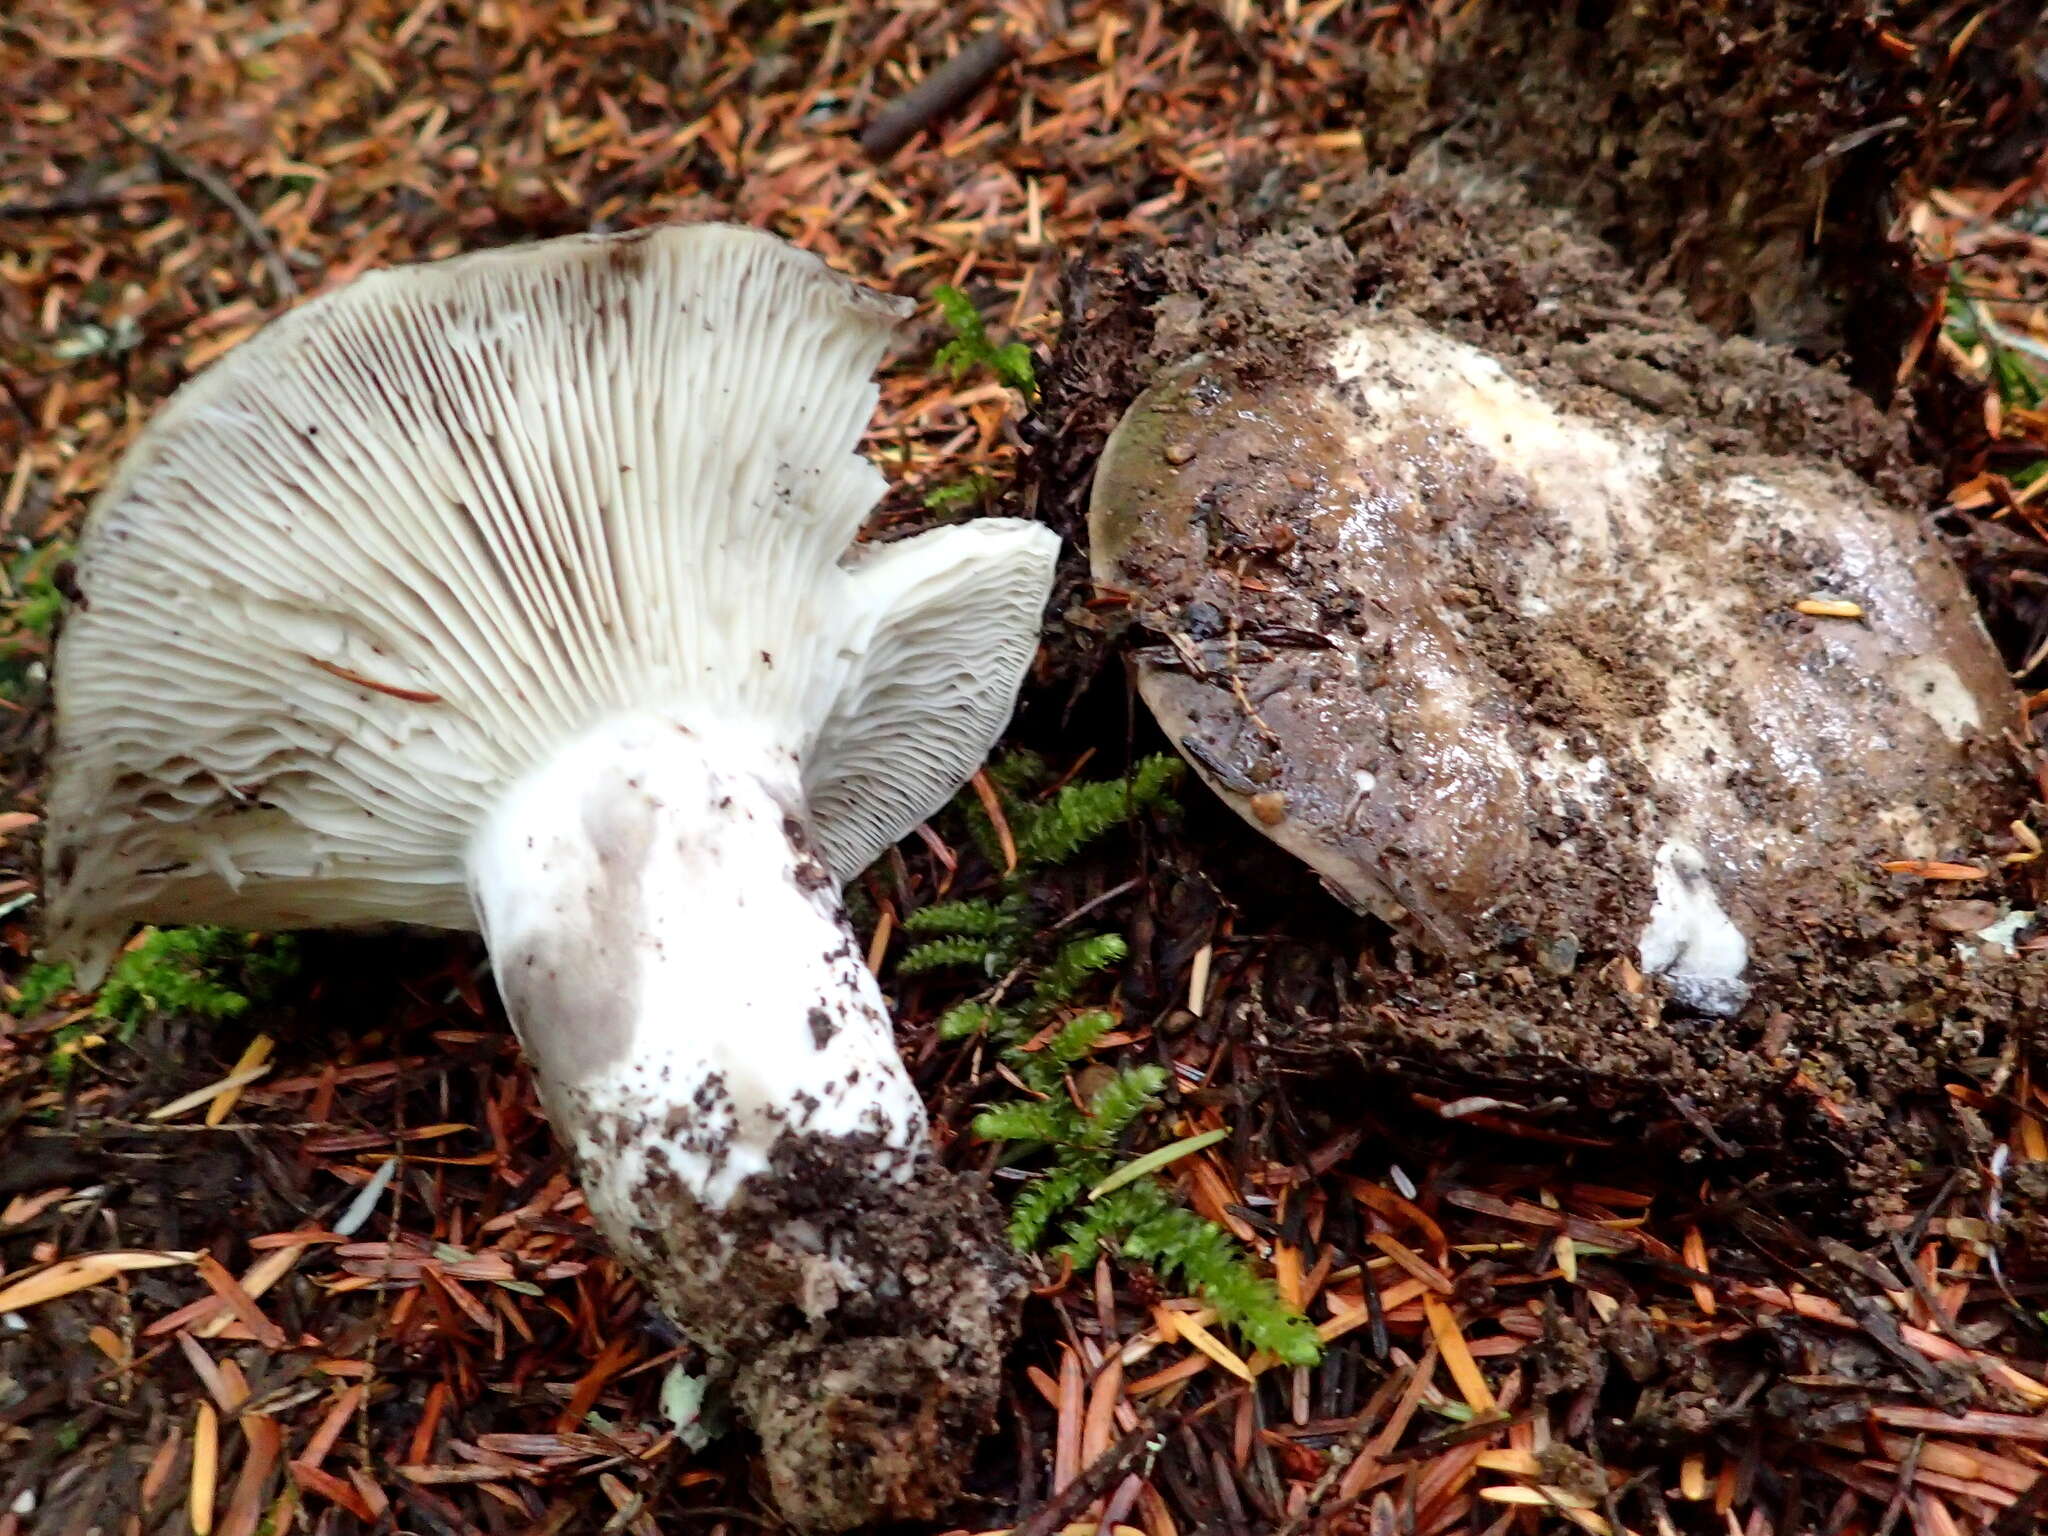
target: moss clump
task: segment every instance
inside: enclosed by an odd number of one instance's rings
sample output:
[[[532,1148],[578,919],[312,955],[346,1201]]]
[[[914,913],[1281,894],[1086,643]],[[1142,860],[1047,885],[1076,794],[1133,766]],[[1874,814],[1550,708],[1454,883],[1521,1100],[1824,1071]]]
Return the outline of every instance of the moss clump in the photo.
[[[287,935],[248,935],[220,927],[202,926],[145,930],[143,940],[120,956],[93,1002],[87,1019],[67,1024],[55,1032],[47,1068],[58,1083],[69,1081],[84,1045],[111,1023],[114,1037],[126,1040],[146,1017],[159,1013],[183,1013],[218,1021],[238,1016],[298,971],[296,943]],[[25,1017],[55,1004],[73,988],[73,974],[69,965],[42,963],[31,968],[16,985],[11,1007]]]
[[[998,346],[988,337],[984,320],[972,301],[956,287],[942,285],[935,291],[935,300],[954,337],[941,346],[934,361],[957,382],[977,368],[985,368],[1007,387],[1016,390],[1028,400],[1037,397],[1036,365],[1029,347],[1017,340]]]

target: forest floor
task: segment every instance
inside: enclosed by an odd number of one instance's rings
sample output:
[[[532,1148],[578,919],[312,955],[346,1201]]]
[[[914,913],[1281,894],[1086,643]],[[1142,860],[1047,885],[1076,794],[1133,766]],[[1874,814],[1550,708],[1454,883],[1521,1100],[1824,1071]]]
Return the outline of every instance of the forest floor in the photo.
[[[471,941],[307,937],[291,955],[211,937],[138,951],[126,992],[80,998],[32,969],[53,577],[97,488],[159,401],[282,309],[371,267],[571,231],[713,216],[764,225],[896,293],[965,292],[997,341],[1049,347],[1070,257],[1190,238],[1275,165],[1313,186],[1357,167],[1366,63],[1428,50],[1441,19],[1419,2],[1180,6],[1012,0],[971,22],[937,0],[792,8],[698,0],[267,0],[122,6],[54,0],[0,22],[0,602],[0,970],[0,1536],[402,1530],[449,1535],[776,1528],[746,1444],[689,1408],[695,1361],[605,1255],[551,1139]],[[1305,1077],[1247,1002],[1266,958],[1183,824],[1159,814],[1031,877],[1040,951],[1074,921],[1128,936],[1131,968],[1077,994],[1117,1012],[1074,1075],[1157,1061],[1170,1083],[1124,1150],[1181,1149],[1163,1177],[1316,1326],[1321,1362],[1293,1367],[1252,1348],[1172,1276],[1133,1262],[1041,1263],[1001,1427],[971,1475],[965,1527],[1248,1531],[2021,1532],[2048,1504],[2048,1241],[2012,1230],[2003,1192],[2048,1189],[2048,1083],[2012,1040],[1915,1113],[1972,1118],[1991,1157],[1927,1170],[1907,1217],[1880,1231],[1810,1216],[1830,1194],[1731,1171],[1708,1130],[1683,1156],[1653,1163],[1587,1108],[1564,1121],[1430,1096],[1387,1076]],[[2048,205],[2035,187],[1933,189],[1911,214],[1929,261],[1949,263],[1953,297],[1900,366],[1984,385],[1984,439],[1952,463],[1942,517],[1974,550],[1976,582],[2024,672],[2047,637]],[[892,482],[874,531],[992,503],[1024,450],[1027,400],[996,375],[938,366],[952,328],[927,301],[888,368],[868,449]],[[994,1164],[968,1123],[1000,1082],[973,1042],[941,1041],[936,1021],[970,986],[896,971],[918,909],[1014,888],[958,811],[856,884],[867,935],[951,1161]],[[987,47],[987,84],[878,159],[861,134],[948,57]],[[1047,783],[1113,778],[1158,742],[1121,724],[1080,738],[1040,728]]]

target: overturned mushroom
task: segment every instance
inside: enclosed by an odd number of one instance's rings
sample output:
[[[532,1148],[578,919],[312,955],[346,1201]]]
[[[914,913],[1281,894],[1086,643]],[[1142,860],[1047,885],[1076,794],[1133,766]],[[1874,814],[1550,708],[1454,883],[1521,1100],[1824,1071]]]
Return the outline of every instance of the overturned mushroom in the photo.
[[[1139,686],[1167,732],[1224,800],[1344,897],[1459,962],[1523,949],[1566,972],[1580,955],[1628,958],[1679,1008],[1720,1017],[1742,1012],[1761,973],[1791,966],[1817,924],[1849,920],[1883,859],[1961,857],[2011,797],[1999,730],[2015,698],[1957,571],[1913,516],[1823,457],[1770,452],[1656,408],[1651,396],[1678,386],[1644,363],[1609,385],[1403,317],[1341,307],[1281,366],[1206,352],[1168,366],[1129,407],[1097,466],[1089,523],[1096,578],[1133,594],[1157,640],[1140,653]]]
[[[848,553],[882,480],[854,449],[877,396],[870,374],[903,310],[770,236],[711,225],[567,240],[375,274],[280,320],[177,396],[133,449],[94,510],[79,556],[80,599],[59,650],[49,858],[50,945],[94,981],[135,920],[287,927],[394,922],[481,930],[556,1130],[575,1151],[592,1214],[664,1308],[725,1367],[762,1438],[783,1510],[812,1528],[930,1514],[956,1488],[961,1453],[988,1420],[1018,1284],[985,1192],[938,1167],[880,995],[845,922],[838,885],[939,805],[970,774],[1006,721],[1036,641],[1057,540],[1039,525],[994,518]]]

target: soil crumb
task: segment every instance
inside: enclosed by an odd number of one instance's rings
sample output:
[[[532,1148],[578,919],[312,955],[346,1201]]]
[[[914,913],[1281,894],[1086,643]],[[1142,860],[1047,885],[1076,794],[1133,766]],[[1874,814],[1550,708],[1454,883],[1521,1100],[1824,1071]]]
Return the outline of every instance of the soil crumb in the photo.
[[[1996,0],[1974,7],[1898,6],[1887,0],[1715,0],[1711,4],[1531,6],[1518,0],[1481,0],[1449,25],[1430,80],[1430,100],[1462,153],[1519,171],[1541,200],[1577,209],[1591,231],[1622,249],[1647,285],[1677,289],[1710,326],[1849,355],[1858,375],[1876,388],[1891,380],[1899,343],[1917,322],[1929,295],[1907,280],[1913,260],[1899,236],[1898,211],[1916,190],[1966,176],[1994,185],[2024,174],[2048,120],[2040,0]]]

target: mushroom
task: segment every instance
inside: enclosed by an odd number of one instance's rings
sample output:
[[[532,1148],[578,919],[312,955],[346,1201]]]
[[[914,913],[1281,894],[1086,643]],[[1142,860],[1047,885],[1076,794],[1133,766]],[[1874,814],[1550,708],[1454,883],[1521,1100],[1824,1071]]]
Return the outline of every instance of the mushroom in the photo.
[[[839,886],[959,788],[1003,728],[1036,645],[1058,540],[1042,525],[995,517],[849,551],[884,482],[855,449],[877,398],[871,374],[908,302],[876,295],[773,236],[701,225],[559,240],[368,275],[280,319],[180,393],[135,444],[93,510],[78,556],[79,599],[58,650],[48,858],[49,945],[94,983],[136,920],[275,928],[399,923],[481,931],[552,1123],[574,1153],[592,1216],[666,1312],[713,1357],[761,1433],[784,1512],[815,1529],[933,1513],[990,1413],[1019,1283],[984,1189],[935,1166],[923,1107],[842,906]]]
[[[2011,711],[2012,687],[1959,573],[1918,515],[1819,452],[1791,453],[1693,410],[1667,411],[1596,385],[1512,330],[1480,342],[1410,316],[1358,306],[1345,284],[1326,312],[1287,308],[1301,336],[1284,369],[1253,346],[1233,355],[1196,327],[1202,350],[1160,370],[1110,435],[1091,480],[1090,553],[1096,581],[1137,595],[1144,625],[1170,642],[1138,653],[1138,688],[1167,734],[1228,806],[1320,877],[1335,895],[1476,976],[1499,954],[1625,956],[1675,1010],[1722,1019],[1779,1003],[1821,926],[1856,933],[1871,917],[1868,892],[1845,872],[1897,858],[1954,858],[2012,798],[2010,767],[1995,725]],[[1756,393],[1699,385],[1762,419],[1828,397],[1787,360]],[[1657,347],[1683,340],[1711,359],[1706,337],[1658,330]],[[1809,600],[1838,588],[1857,602]]]

